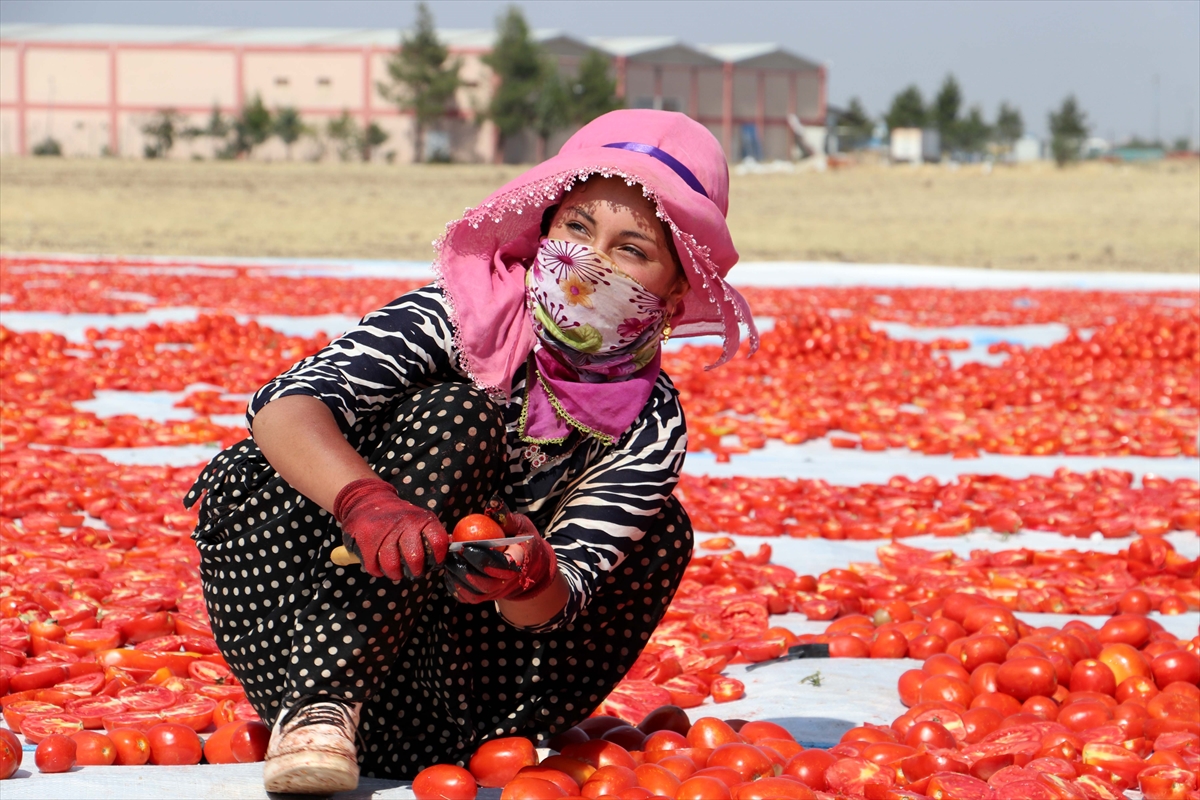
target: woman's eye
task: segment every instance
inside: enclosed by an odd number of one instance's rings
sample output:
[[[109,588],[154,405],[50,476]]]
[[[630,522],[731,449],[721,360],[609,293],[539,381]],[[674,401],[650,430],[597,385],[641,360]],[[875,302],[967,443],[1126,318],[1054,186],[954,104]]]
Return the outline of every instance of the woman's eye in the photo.
[[[575,232],[583,234],[587,234],[587,230],[585,226],[578,222],[573,221],[568,223],[567,224],[567,228]]]
[[[647,257],[644,253],[637,248],[632,246],[627,246],[621,249],[628,254],[633,256],[644,261]]]

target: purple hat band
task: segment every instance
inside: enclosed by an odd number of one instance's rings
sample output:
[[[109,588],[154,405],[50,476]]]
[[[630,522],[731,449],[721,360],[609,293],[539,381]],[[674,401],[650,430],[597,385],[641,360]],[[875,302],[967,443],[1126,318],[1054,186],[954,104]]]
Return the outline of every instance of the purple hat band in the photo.
[[[707,199],[708,195],[703,186],[693,173],[682,163],[668,153],[654,146],[635,142],[616,142],[603,145],[602,147],[619,149],[646,154],[660,161],[669,167],[691,188]]]

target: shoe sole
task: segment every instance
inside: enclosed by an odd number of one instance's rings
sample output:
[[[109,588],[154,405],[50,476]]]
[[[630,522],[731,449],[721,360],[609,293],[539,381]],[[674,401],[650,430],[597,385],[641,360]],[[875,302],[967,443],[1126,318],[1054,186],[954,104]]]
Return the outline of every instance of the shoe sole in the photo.
[[[357,788],[359,776],[358,764],[340,755],[315,751],[306,751],[273,757],[264,764],[264,787],[267,792],[280,793],[330,795],[338,792],[351,791]]]

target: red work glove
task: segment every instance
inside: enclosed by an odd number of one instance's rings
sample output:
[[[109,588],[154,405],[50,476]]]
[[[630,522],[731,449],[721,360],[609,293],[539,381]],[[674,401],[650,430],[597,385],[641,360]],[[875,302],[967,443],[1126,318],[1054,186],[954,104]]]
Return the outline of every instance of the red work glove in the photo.
[[[386,577],[396,582],[421,576],[444,561],[448,552],[449,539],[443,526],[434,514],[399,498],[394,486],[379,478],[364,478],[349,483],[339,492],[334,505],[334,516],[342,526],[344,546],[359,558],[365,571],[375,577]]]
[[[517,528],[516,535],[533,534],[530,540],[510,547],[520,548],[520,555],[516,558],[506,553],[504,549],[467,544],[458,552],[451,554],[446,563],[446,583],[452,594],[462,602],[474,604],[500,599],[527,600],[538,596],[550,586],[557,573],[557,560],[554,550],[524,515],[512,514]]]

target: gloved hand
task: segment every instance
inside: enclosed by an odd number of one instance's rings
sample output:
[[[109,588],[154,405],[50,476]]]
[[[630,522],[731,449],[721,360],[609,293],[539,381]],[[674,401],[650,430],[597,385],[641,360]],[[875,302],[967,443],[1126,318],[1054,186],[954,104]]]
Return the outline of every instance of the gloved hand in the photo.
[[[536,597],[548,588],[557,574],[557,560],[554,550],[523,514],[509,514],[516,535],[532,534],[532,539],[513,546],[520,549],[520,554],[516,559],[501,549],[468,544],[447,559],[445,578],[449,591],[462,602],[474,604],[500,599],[527,600]]]
[[[399,498],[394,486],[379,478],[365,478],[350,482],[339,493],[334,504],[334,516],[342,526],[344,546],[360,558],[364,571],[375,577],[386,577],[396,582],[421,576],[445,560],[449,545],[449,537],[437,517],[431,512]]]

